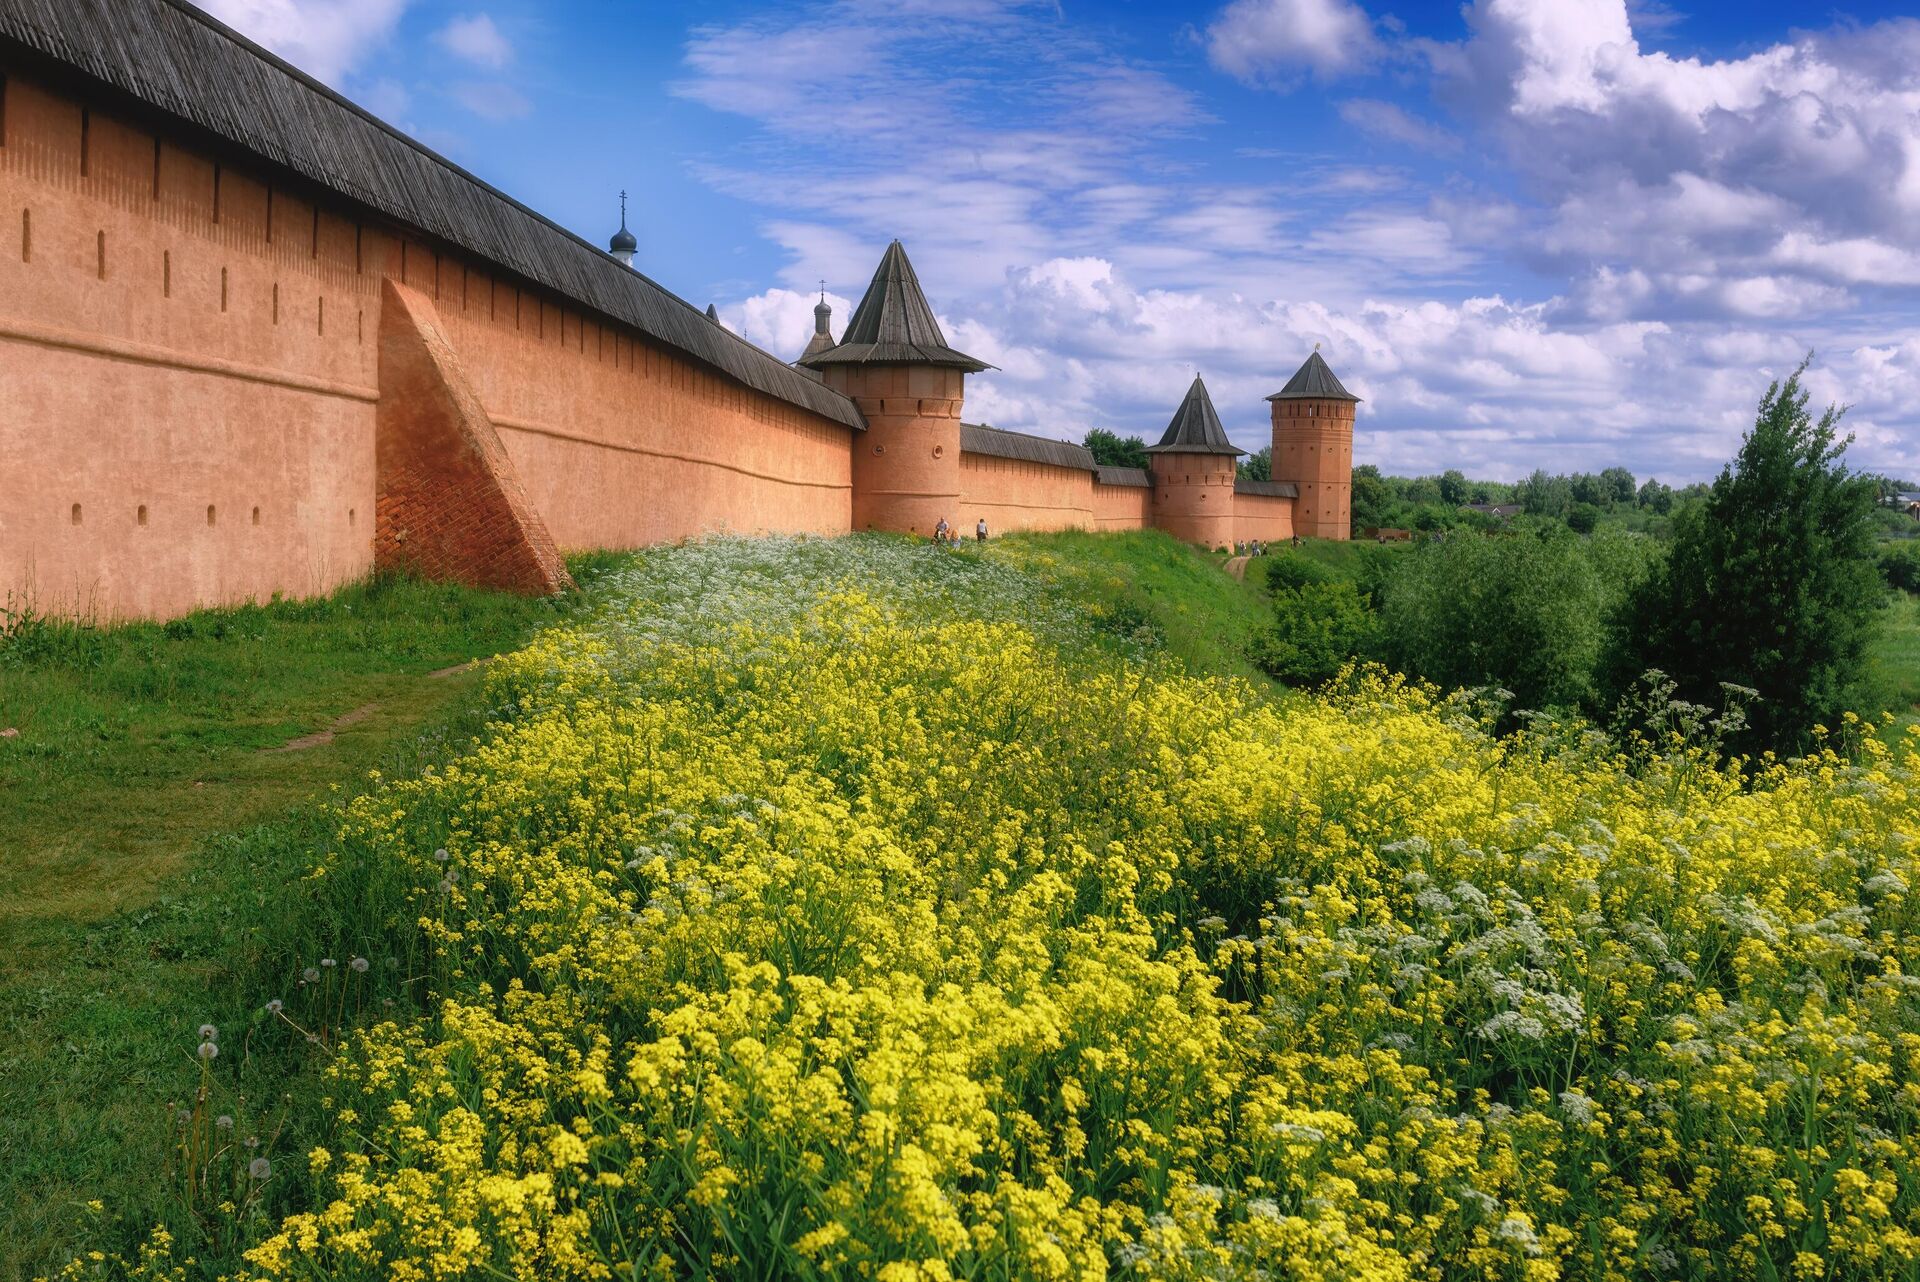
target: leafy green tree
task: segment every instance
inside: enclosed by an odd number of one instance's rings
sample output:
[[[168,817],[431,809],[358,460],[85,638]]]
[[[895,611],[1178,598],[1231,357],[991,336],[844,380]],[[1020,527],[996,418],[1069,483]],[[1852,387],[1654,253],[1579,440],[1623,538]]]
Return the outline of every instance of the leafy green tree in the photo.
[[[1441,501],[1455,507],[1468,502],[1469,486],[1467,479],[1462,472],[1456,469],[1449,469],[1441,475],[1438,483]]]
[[[1909,592],[1920,593],[1920,543],[1908,542],[1890,544],[1879,552],[1878,561],[1883,579],[1890,588]]]
[[[1351,523],[1354,532],[1386,524],[1385,518],[1392,496],[1377,466],[1372,464],[1363,464],[1353,469],[1351,499]]]
[[[1634,503],[1637,490],[1636,478],[1627,469],[1615,466],[1602,470],[1599,478],[1605,491],[1608,507],[1631,507]]]
[[[1761,400],[1754,427],[1701,502],[1684,505],[1675,515],[1670,555],[1663,570],[1648,580],[1636,598],[1627,667],[1614,675],[1621,687],[1647,668],[1660,668],[1674,680],[1681,697],[1711,706],[1722,702],[1722,682],[1757,690],[1742,748],[1804,749],[1814,725],[1832,720],[1862,699],[1866,648],[1883,596],[1874,559],[1874,481],[1848,471],[1840,461],[1851,439],[1837,434],[1843,410],[1830,406],[1816,421],[1807,410],[1808,395],[1799,384],[1806,362],[1783,384],[1775,381]]]
[[[1380,593],[1381,648],[1389,664],[1447,687],[1501,686],[1513,693],[1519,708],[1596,708],[1612,634],[1610,623],[1657,552],[1651,540],[1606,532],[1589,541],[1576,537],[1562,525],[1543,525],[1539,533],[1495,538],[1455,537],[1439,543],[1425,543],[1398,558]]]
[[[1603,508],[1610,502],[1610,488],[1600,475],[1587,473],[1578,473],[1571,478],[1570,489],[1574,503]]]
[[[1573,497],[1571,484],[1567,477],[1547,474],[1543,469],[1537,469],[1516,487],[1516,500],[1521,503],[1528,514],[1537,516],[1562,517],[1572,505]]]
[[[1637,493],[1637,503],[1641,508],[1659,515],[1664,515],[1670,512],[1674,506],[1675,498],[1673,489],[1657,480],[1651,478],[1641,485]]]
[[[1255,664],[1274,678],[1291,685],[1314,685],[1332,678],[1352,658],[1370,652],[1377,634],[1377,622],[1367,602],[1353,582],[1309,582],[1275,593],[1273,621],[1255,636],[1250,656]]]
[[[1590,535],[1597,529],[1601,518],[1601,510],[1593,504],[1584,502],[1576,504],[1567,514],[1566,523],[1574,532],[1585,535]]]
[[[1272,479],[1271,459],[1271,446],[1264,446],[1258,451],[1240,462],[1237,468],[1239,478],[1256,481],[1267,481]]]
[[[1093,454],[1096,463],[1102,466],[1145,468],[1149,464],[1145,441],[1137,436],[1122,437],[1106,429],[1094,428],[1087,432],[1082,444]]]

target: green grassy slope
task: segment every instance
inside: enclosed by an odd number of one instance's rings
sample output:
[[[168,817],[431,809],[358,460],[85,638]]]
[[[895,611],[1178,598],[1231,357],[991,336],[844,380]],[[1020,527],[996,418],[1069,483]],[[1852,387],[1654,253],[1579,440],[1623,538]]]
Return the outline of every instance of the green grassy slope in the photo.
[[[1193,672],[1217,675],[1258,676],[1245,656],[1252,634],[1266,622],[1267,606],[1252,567],[1244,583],[1225,573],[1222,559],[1180,542],[1160,530],[1101,534],[1074,532],[1012,535],[995,541],[989,549],[1057,586],[1061,592],[1096,607],[1105,625],[1117,633],[1140,632]]]
[[[0,1048],[0,1280],[47,1269],[72,1237],[85,1200],[98,1199],[148,1219],[160,1196],[166,1120],[198,1022],[219,1017],[241,976],[251,976],[273,919],[300,912],[296,877],[333,829],[329,811],[308,801],[365,778],[370,768],[411,771],[465,743],[482,722],[477,669],[428,675],[515,647],[572,605],[400,580],[372,580],[320,600],[200,612],[172,623],[96,628],[24,618],[0,642],[0,731],[0,796],[0,1024],[9,1034]],[[294,751],[273,751],[343,718],[330,741]]]

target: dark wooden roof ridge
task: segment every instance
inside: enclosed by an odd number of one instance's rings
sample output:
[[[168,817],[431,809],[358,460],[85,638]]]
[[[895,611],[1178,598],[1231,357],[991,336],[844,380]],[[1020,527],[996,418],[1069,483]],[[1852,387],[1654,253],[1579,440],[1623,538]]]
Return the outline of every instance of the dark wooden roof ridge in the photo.
[[[1150,474],[1146,469],[1140,468],[1101,465],[1095,469],[1095,479],[1097,484],[1139,488],[1151,488]]]
[[[1227,437],[1202,379],[1197,374],[1161,439],[1156,445],[1147,447],[1147,453],[1226,454],[1237,456],[1246,452],[1234,446]]]
[[[0,48],[11,42],[312,183],[635,330],[746,385],[858,430],[866,424],[852,401],[707,318],[700,309],[427,147],[184,0],[0,0]]]
[[[1321,356],[1317,346],[1280,392],[1267,397],[1268,402],[1287,399],[1339,399],[1358,403],[1361,399],[1347,391]]]
[[[815,368],[830,364],[875,363],[913,363],[952,367],[975,373],[995,367],[949,346],[901,242],[896,238],[887,248],[839,343],[824,351],[802,357],[800,363]]]
[[[1235,486],[1235,493],[1259,496],[1298,498],[1298,487],[1295,482],[1270,480],[1262,481],[1236,477]]]
[[[961,448],[963,452],[1044,464],[1091,472],[1099,470],[1094,457],[1085,447],[1071,442],[979,424],[961,423]]]

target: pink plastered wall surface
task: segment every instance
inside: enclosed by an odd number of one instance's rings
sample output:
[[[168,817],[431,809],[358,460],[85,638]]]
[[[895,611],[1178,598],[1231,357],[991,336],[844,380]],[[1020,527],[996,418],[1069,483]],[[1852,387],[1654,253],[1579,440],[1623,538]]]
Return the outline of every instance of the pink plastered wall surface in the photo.
[[[986,519],[993,530],[1033,530],[1094,529],[1098,524],[1094,509],[1092,474],[1083,470],[965,452],[960,461],[961,494],[957,511],[962,532],[973,529],[980,518]]]
[[[98,617],[164,617],[207,605],[322,593],[370,571],[374,562],[381,280],[402,280],[430,302],[526,493],[562,548],[629,547],[715,531],[843,533],[850,528],[852,429],[739,384],[649,340],[358,215],[348,202],[317,201],[20,77],[5,76],[0,139],[0,597],[47,612]]]

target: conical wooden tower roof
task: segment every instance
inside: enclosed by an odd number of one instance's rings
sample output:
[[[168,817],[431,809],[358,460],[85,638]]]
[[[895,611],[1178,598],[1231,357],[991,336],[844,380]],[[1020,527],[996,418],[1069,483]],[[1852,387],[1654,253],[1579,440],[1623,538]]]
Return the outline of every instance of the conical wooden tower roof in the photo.
[[[1285,399],[1337,399],[1355,402],[1362,400],[1347,391],[1321,356],[1317,346],[1281,391],[1266,398],[1269,402]]]
[[[1228,439],[1202,380],[1197,375],[1161,440],[1146,452],[1217,454],[1239,455],[1245,452],[1234,446]]]
[[[947,366],[975,372],[993,367],[948,345],[900,241],[891,242],[839,343],[825,351],[804,355],[799,363],[811,367],[842,363],[911,363]]]

